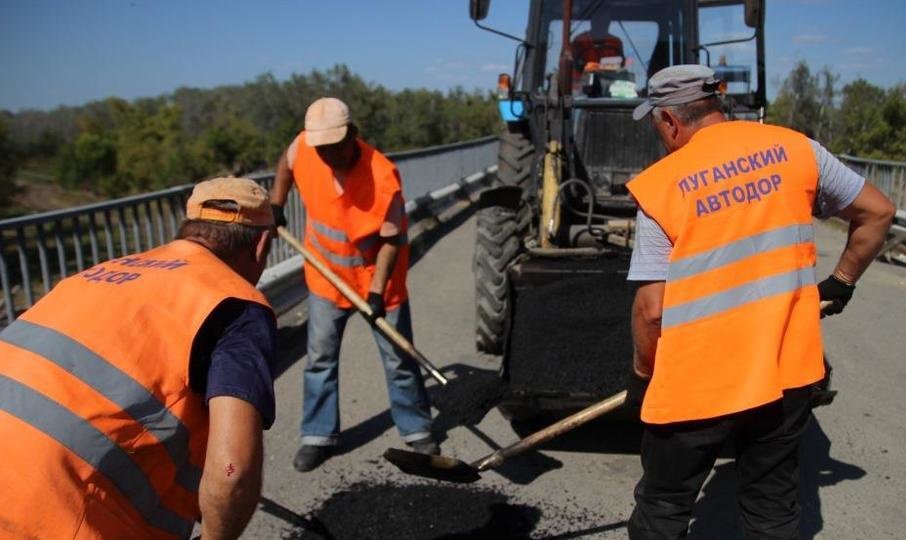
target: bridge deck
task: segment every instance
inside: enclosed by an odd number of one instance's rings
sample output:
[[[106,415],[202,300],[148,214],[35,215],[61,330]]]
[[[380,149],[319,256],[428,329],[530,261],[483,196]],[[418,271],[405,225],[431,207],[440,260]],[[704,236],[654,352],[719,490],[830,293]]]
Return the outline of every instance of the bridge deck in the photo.
[[[805,442],[802,465],[803,537],[868,538],[896,537],[906,526],[901,506],[906,483],[906,423],[899,398],[906,375],[906,335],[905,328],[906,268],[876,262],[860,283],[854,299],[842,316],[824,320],[825,342],[835,370],[834,385],[841,392],[833,406],[818,410]],[[355,317],[348,326],[341,359],[342,453],[304,476],[292,470],[291,460],[297,447],[300,416],[305,314],[304,304],[281,318],[281,342],[284,371],[277,381],[278,417],[266,438],[266,473],[263,502],[244,537],[251,538],[346,538],[351,526],[317,510],[344,488],[358,482],[411,486],[426,483],[398,472],[379,458],[386,447],[400,445],[389,414],[383,375],[371,335],[362,319]],[[581,429],[533,453],[513,459],[497,472],[486,473],[478,486],[508,496],[507,506],[484,510],[484,528],[519,521],[522,533],[533,537],[584,538],[625,538],[625,521],[633,508],[632,489],[640,474],[637,427],[596,425]],[[412,270],[410,277],[416,344],[435,363],[451,371],[464,364],[486,368],[496,367],[495,358],[478,356],[473,347],[473,286],[471,265],[474,220],[470,220],[440,241]],[[722,462],[707,482],[697,511],[703,520],[694,525],[692,538],[730,538],[735,522],[732,463]],[[477,458],[520,437],[497,411],[492,411],[476,429],[458,427],[447,432],[443,453],[466,459]],[[359,499],[347,498],[349,520],[356,520],[363,511],[378,515],[402,535],[415,523],[435,522],[440,530],[463,512],[448,514],[450,507],[424,512],[400,507],[396,500],[362,492]],[[843,244],[843,232],[831,226],[818,226],[819,276],[828,275]],[[462,522],[460,533],[477,530],[474,523]]]

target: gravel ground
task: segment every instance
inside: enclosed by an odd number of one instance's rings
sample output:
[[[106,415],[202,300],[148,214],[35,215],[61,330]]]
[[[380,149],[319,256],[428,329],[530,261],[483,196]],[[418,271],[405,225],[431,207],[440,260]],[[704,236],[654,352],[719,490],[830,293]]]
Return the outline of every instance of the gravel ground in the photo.
[[[508,538],[626,538],[625,521],[633,510],[632,490],[641,473],[638,458],[638,426],[602,421],[580,429],[527,454],[513,458],[469,486],[433,483],[404,475],[379,457],[388,446],[403,447],[390,418],[382,370],[370,332],[360,318],[351,319],[344,342],[340,373],[342,434],[340,453],[309,474],[295,473],[290,464],[298,445],[305,310],[302,306],[281,320],[282,374],[277,382],[278,416],[266,439],[266,466],[262,503],[243,538]],[[906,522],[901,503],[906,492],[906,423],[899,398],[906,375],[906,267],[875,263],[859,284],[854,299],[842,316],[824,319],[826,352],[834,367],[834,386],[840,392],[834,405],[817,410],[804,442],[801,493],[804,539],[901,538]],[[469,221],[435,245],[409,274],[417,346],[452,379],[476,369],[490,374],[499,368],[499,360],[474,353],[474,300],[470,267],[475,222]],[[444,454],[470,462],[542,426],[508,423],[495,408],[473,427],[446,421],[436,423]],[[722,459],[703,487],[690,539],[737,539],[732,463]],[[829,273],[845,238],[837,228],[818,227],[819,279]],[[437,398],[439,387],[429,380],[429,392]]]

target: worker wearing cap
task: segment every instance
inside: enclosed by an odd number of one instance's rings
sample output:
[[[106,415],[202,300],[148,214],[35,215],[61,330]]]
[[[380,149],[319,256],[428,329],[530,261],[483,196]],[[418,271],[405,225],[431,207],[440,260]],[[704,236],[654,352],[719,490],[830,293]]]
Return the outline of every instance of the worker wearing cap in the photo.
[[[263,269],[272,237],[273,217],[265,190],[249,179],[224,178],[198,183],[189,199],[177,240],[148,251],[107,261],[65,279],[0,333],[0,485],[0,538],[188,538],[199,519],[203,538],[238,538],[254,511],[260,494],[262,462],[262,430],[274,422],[272,367],[276,333],[275,320],[268,302],[254,287]]]
[[[640,454],[644,473],[635,490],[636,505],[628,524],[630,539],[684,539],[698,492],[726,441],[732,440],[735,453],[741,521],[747,539],[798,539],[798,446],[810,415],[810,387],[824,376],[819,300],[830,302],[823,315],[839,314],[852,296],[856,282],[879,251],[895,210],[883,194],[845,167],[817,142],[786,128],[724,118],[719,95],[720,83],[706,66],[682,65],[663,69],[649,79],[648,99],[633,112],[636,120],[649,116],[669,154],[626,184],[638,204],[637,233],[628,277],[640,284],[631,314],[635,348],[633,397],[640,400],[644,432]],[[831,277],[816,283],[813,217],[825,218],[836,215],[850,222],[847,244]]]
[[[283,209],[293,179],[305,207],[305,247],[369,302],[375,317],[385,317],[405,338],[412,339],[411,321],[406,284],[408,265],[407,223],[398,170],[384,155],[362,140],[345,104],[336,98],[321,98],[312,103],[306,111],[305,128],[290,145],[279,161],[271,198],[278,226],[284,224]],[[307,362],[303,377],[303,415],[301,427],[301,446],[294,458],[294,467],[301,472],[312,470],[329,457],[338,442],[339,429],[338,365],[340,345],[347,320],[353,311],[351,303],[313,267],[305,265],[304,272],[309,298]],[[403,354],[374,329],[374,335],[384,366],[393,419],[403,440],[419,452],[437,455],[439,448],[431,434],[431,416],[423,379],[414,360]]]

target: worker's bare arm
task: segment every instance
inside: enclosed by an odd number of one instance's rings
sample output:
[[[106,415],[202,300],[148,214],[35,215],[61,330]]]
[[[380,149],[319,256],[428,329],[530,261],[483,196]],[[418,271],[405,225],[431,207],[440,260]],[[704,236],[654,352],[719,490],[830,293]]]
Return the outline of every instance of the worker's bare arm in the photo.
[[[384,291],[395,266],[401,240],[401,235],[397,235],[392,237],[381,237],[381,246],[378,251],[376,258],[375,271],[370,288],[370,292],[382,294]]]
[[[859,194],[850,205],[841,211],[838,216],[851,222],[850,223],[847,243],[833,274],[843,281],[851,284],[856,282],[865,270],[878,254],[884,242],[896,210],[892,202],[878,189],[866,182]]]
[[[202,514],[201,537],[205,540],[234,539],[239,537],[253,514],[260,496],[263,452],[261,416],[256,408],[248,402],[229,396],[219,396],[209,399],[210,425],[205,466],[199,491],[199,501]]]
[[[632,318],[631,322],[634,346],[633,368],[638,376],[648,379],[653,373],[656,348],[661,332],[662,309],[665,282],[661,281],[644,282],[637,291],[632,309]]]
[[[277,165],[274,184],[270,192],[270,203],[281,207],[286,204],[288,193],[293,181],[293,174],[288,164],[286,151],[284,151],[279,160]]]

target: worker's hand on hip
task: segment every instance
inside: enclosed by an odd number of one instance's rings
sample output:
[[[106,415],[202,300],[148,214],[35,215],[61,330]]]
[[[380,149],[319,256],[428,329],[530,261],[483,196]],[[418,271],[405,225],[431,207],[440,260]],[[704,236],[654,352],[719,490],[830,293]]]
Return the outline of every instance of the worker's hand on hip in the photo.
[[[271,204],[272,211],[275,224],[276,227],[284,227],[288,224],[285,216],[284,207],[282,206]]]
[[[821,317],[838,314],[841,313],[851,298],[856,285],[846,283],[832,275],[818,284],[819,299],[823,302],[830,302],[830,304],[821,310]]]
[[[385,318],[386,312],[383,295],[380,293],[370,292],[367,299],[367,302],[372,312],[372,316],[369,318],[373,321],[379,318]]]

